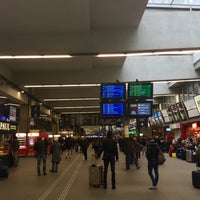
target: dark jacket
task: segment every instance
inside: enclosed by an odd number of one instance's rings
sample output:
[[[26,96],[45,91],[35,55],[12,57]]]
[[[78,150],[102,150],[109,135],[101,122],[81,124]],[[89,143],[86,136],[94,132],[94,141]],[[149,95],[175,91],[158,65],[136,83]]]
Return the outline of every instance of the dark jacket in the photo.
[[[158,154],[160,149],[159,148],[157,144],[154,140],[152,140],[147,144],[147,148],[146,157],[149,162],[152,161],[158,161]]]
[[[53,140],[52,144],[50,145],[52,156],[52,160],[50,161],[58,163],[61,161],[61,153],[62,151],[61,146],[59,142]]]
[[[133,138],[125,138],[124,143],[124,154],[126,154],[126,155],[135,153],[135,147],[133,139],[134,140]]]
[[[117,162],[119,158],[117,145],[116,141],[110,137],[107,137],[106,139],[102,141],[102,149],[99,155],[100,156],[102,152],[103,154],[103,160],[111,160],[115,159]]]
[[[36,155],[46,155],[47,150],[47,146],[45,141],[40,138],[38,140],[34,145],[34,150],[36,151]]]
[[[196,152],[196,167],[200,168],[200,144],[199,144],[197,149]]]

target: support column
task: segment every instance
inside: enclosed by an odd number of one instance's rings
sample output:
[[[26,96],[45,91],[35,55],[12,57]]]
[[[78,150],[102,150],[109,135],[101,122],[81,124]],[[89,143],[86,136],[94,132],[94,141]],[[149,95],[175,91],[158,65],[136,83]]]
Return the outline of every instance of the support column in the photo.
[[[28,133],[30,129],[30,116],[29,118],[30,112],[30,106],[26,104],[27,105],[22,105],[20,106],[20,110],[19,123],[18,132],[24,133]]]

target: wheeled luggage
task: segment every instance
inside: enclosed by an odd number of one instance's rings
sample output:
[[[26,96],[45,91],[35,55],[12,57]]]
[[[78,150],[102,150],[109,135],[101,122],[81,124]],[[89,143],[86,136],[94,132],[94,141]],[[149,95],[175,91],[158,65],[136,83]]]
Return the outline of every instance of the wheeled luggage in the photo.
[[[177,158],[180,159],[182,158],[183,150],[183,148],[177,148],[176,155],[177,153]]]
[[[200,189],[200,171],[192,171],[192,183],[194,187]]]
[[[92,164],[94,165],[90,165],[89,168],[89,186],[97,187],[101,187],[99,186],[103,185],[103,166],[99,165]]]
[[[0,178],[8,178],[9,174],[9,171],[8,166],[2,165],[0,167]]]
[[[189,162],[195,162],[195,160],[194,151],[192,150],[186,150],[186,161]]]

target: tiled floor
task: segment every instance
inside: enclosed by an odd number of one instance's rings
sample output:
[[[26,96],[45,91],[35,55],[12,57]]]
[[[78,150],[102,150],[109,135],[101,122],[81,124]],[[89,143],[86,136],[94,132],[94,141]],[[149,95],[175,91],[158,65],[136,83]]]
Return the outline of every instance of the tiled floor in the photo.
[[[118,164],[116,164],[116,178],[117,182],[116,189],[112,190],[110,186],[106,189],[89,187],[88,169],[91,162],[92,149],[90,149],[88,153],[90,158],[85,162],[81,153],[73,153],[72,158],[70,159],[65,159],[65,154],[62,155],[62,161],[59,166],[59,173],[50,173],[49,171],[51,164],[51,155],[47,159],[48,172],[47,176],[42,176],[38,177],[36,171],[36,159],[32,157],[26,157],[20,158],[20,165],[16,168],[10,168],[10,174],[9,178],[5,180],[3,179],[0,180],[0,199],[3,200],[62,200],[71,200],[117,200],[172,200],[176,199],[185,200],[200,200],[200,189],[196,189],[192,187],[191,173],[195,168],[195,164],[174,158],[170,158],[166,155],[167,160],[165,164],[159,167],[160,178],[158,188],[156,191],[147,190],[150,185],[150,179],[147,173],[147,164],[145,156],[142,156],[139,161],[141,167],[138,171],[133,165],[129,171],[125,171],[125,166],[124,162],[125,158],[123,153],[120,153],[120,159]],[[110,170],[109,172],[108,183],[110,183]],[[99,164],[101,164],[102,160],[98,160]]]

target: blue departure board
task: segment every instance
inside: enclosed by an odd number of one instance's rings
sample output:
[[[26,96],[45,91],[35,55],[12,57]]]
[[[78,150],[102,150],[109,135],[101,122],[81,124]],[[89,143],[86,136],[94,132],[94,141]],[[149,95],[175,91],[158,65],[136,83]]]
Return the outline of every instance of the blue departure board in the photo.
[[[101,111],[102,117],[123,117],[125,114],[125,103],[123,102],[103,102],[101,105]]]
[[[125,99],[126,95],[125,96],[126,90],[126,85],[123,83],[105,83],[101,85],[101,98],[104,99]]]

